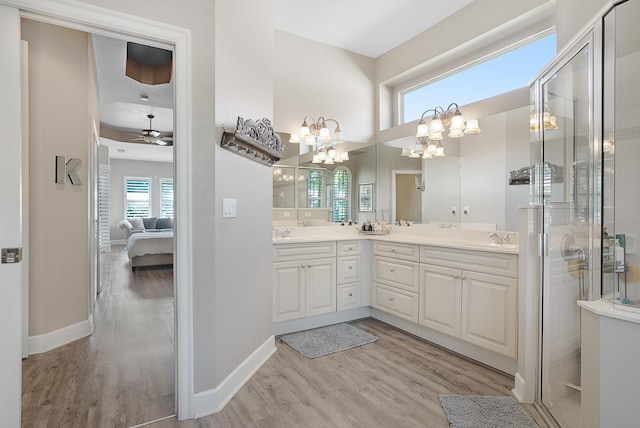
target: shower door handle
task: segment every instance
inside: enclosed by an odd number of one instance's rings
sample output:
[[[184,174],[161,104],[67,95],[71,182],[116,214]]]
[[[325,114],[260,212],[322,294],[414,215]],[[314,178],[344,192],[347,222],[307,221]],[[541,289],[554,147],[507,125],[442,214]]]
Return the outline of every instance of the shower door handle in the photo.
[[[541,257],[550,255],[549,254],[549,250],[548,233],[540,233],[539,236],[539,252],[538,250],[540,258]]]

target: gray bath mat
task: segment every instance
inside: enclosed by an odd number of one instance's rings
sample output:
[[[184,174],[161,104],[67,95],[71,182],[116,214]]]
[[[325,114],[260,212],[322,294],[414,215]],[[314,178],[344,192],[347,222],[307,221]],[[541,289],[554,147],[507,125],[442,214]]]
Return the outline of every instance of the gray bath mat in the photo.
[[[284,335],[280,337],[283,342],[290,346],[303,355],[311,359],[352,348],[373,342],[379,339],[379,338],[355,327],[344,323]]]
[[[440,400],[452,428],[538,428],[537,424],[514,398],[509,396],[491,396],[439,395]]]

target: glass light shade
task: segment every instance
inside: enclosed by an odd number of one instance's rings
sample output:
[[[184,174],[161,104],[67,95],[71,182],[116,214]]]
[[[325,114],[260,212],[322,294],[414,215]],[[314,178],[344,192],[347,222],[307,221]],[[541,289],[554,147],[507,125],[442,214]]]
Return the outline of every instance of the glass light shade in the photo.
[[[423,153],[424,149],[422,144],[419,142],[417,142],[414,147],[412,151],[412,152],[419,153],[417,154]]]
[[[415,152],[414,150],[411,150],[409,157],[410,158],[419,158],[420,156],[420,154]]]
[[[453,127],[451,127],[448,136],[450,138],[460,138],[464,136],[464,133],[462,129],[453,129]]]
[[[335,144],[337,144],[343,142],[343,135],[340,129],[341,128],[336,128],[336,129],[334,132],[333,140]]]
[[[442,121],[441,119],[433,119],[431,122],[430,128],[430,132],[431,134],[436,133],[441,133],[445,130],[443,126]]]
[[[331,136],[330,131],[325,125],[321,128],[320,129],[318,139],[322,140],[323,141],[327,141],[331,139]]]
[[[311,136],[307,136],[304,141],[304,143],[305,145],[314,146],[316,145],[316,142],[315,137]]]
[[[531,132],[535,132],[538,128],[538,123],[537,116],[534,112],[534,114],[530,114],[530,130]]]
[[[432,141],[428,144],[427,148],[427,152],[431,153],[432,154],[436,152],[437,148],[436,143]]]
[[[401,156],[409,156],[411,154],[411,150],[407,148],[403,148],[401,154]]]
[[[276,177],[277,176],[282,174],[282,170],[279,168],[274,168],[273,173]]]
[[[438,145],[436,149],[435,156],[440,157],[446,156],[445,155],[445,153],[444,149],[442,145]]]
[[[335,148],[330,148],[328,151],[327,156],[328,154],[328,158],[333,159],[335,159],[337,154]]]
[[[615,150],[614,144],[610,141],[605,139],[604,141],[603,139],[603,152],[609,154],[614,154]]]
[[[324,162],[324,164],[330,165],[334,164],[334,163],[333,159],[328,157]]]
[[[348,152],[342,152],[340,156],[342,161],[347,161],[349,160],[349,156]]]
[[[422,156],[423,159],[429,159],[433,157],[433,156],[430,152],[426,151],[425,151]]]
[[[443,136],[441,132],[437,132],[437,133],[432,132],[429,137],[431,140],[438,141],[443,139]]]
[[[466,124],[466,128],[464,132],[466,134],[477,134],[481,132],[480,128],[479,127],[478,120],[473,119],[475,120],[468,120]]]
[[[342,156],[341,158],[341,154],[337,154],[335,157],[334,159],[333,157],[333,162],[338,163],[342,163],[343,161]]]
[[[314,154],[316,155],[313,155],[312,163],[322,163],[322,160],[321,160],[319,155],[318,154]],[[302,179],[304,179],[303,177]]]
[[[298,135],[299,134],[291,134],[290,136],[289,143],[300,143],[300,139]]]
[[[429,129],[428,125],[421,120],[419,124],[418,125],[417,130],[416,137],[420,138],[423,137],[427,137],[429,134]]]
[[[311,135],[309,126],[308,126],[306,119],[301,126],[299,133],[300,137],[305,138]]]
[[[317,155],[321,161],[325,161],[327,158],[327,154],[325,150],[320,150],[322,151],[318,151]]]
[[[450,131],[455,130],[464,130],[465,127],[465,123],[462,115],[460,114],[455,114],[452,118],[451,120]]]

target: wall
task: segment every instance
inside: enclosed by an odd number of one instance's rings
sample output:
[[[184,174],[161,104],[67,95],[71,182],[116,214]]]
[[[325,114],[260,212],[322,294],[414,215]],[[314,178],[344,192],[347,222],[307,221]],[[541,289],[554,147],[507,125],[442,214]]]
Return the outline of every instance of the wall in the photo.
[[[373,59],[287,33],[276,29],[274,43],[274,59],[273,104],[274,126],[279,132],[296,133],[307,114],[316,119],[320,116],[337,120],[340,124],[345,140],[366,143],[374,141],[374,94],[373,77],[374,63]]]
[[[38,336],[88,320],[90,271],[89,246],[89,180],[88,176],[89,160],[90,116],[97,116],[94,103],[96,88],[89,85],[90,73],[88,35],[84,33],[22,19],[22,35],[29,43],[30,131],[30,269],[29,336]],[[83,160],[78,172],[83,184],[79,186],[54,183],[56,155]]]
[[[556,30],[557,37],[556,44],[559,50],[567,44],[573,37],[577,33],[586,25],[590,22],[593,17],[610,1],[604,0],[556,0],[556,20],[559,24]]]
[[[118,223],[124,219],[124,177],[152,177],[151,185],[152,201],[159,201],[159,178],[173,178],[173,163],[140,161],[117,159],[111,159],[109,213],[110,211],[110,227],[111,241],[125,240],[125,233],[118,228]],[[159,217],[159,204],[154,204],[152,216]]]

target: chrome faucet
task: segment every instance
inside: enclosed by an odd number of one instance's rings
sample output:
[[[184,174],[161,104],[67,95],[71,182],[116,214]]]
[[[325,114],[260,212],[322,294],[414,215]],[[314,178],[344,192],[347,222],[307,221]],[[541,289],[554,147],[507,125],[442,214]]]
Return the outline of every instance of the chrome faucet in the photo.
[[[498,233],[494,232],[490,232],[488,236],[492,239],[493,243],[500,244],[511,244],[511,240],[510,237],[516,233],[512,232],[506,232],[504,236],[500,236]]]
[[[280,236],[284,238],[289,237],[291,232],[289,228],[286,228],[280,232]]]

